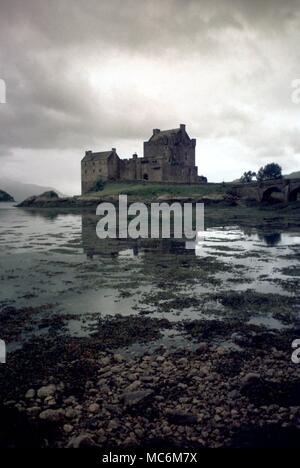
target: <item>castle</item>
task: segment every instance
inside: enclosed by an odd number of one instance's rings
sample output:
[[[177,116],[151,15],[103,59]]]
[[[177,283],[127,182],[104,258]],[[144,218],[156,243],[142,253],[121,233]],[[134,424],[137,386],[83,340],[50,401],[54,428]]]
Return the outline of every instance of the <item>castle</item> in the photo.
[[[110,181],[145,181],[190,184],[195,183],[204,183],[208,180],[202,176],[198,176],[198,169],[195,165],[195,154],[196,140],[190,138],[186,131],[185,125],[181,124],[179,128],[162,131],[158,129],[153,129],[153,134],[149,140],[144,143],[144,157],[138,157],[136,153],[129,159],[121,159],[118,155],[115,148],[109,151],[93,153],[92,151],[86,151],[85,156],[81,162],[82,184],[82,194],[86,193],[94,189],[97,180]]]

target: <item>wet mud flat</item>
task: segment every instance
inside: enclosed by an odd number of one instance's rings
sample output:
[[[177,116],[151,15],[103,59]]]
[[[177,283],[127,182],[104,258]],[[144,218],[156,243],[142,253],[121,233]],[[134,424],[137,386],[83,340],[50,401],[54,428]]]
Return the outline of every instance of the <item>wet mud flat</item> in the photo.
[[[293,339],[300,339],[300,270],[300,211],[293,206],[282,209],[246,209],[223,207],[208,213],[206,235],[197,255],[176,243],[155,243],[102,246],[94,243],[94,219],[85,216],[77,225],[77,217],[65,218],[52,218],[50,225],[45,212],[42,219],[50,233],[29,233],[21,246],[11,233],[0,235],[0,250],[4,261],[1,276],[5,285],[0,298],[1,337],[8,345],[7,364],[0,366],[0,446],[75,447],[153,446],[179,448],[265,446],[298,446],[300,426],[300,366],[291,361]],[[28,260],[30,254],[30,268],[24,269],[22,263]],[[15,225],[22,225],[18,218]]]

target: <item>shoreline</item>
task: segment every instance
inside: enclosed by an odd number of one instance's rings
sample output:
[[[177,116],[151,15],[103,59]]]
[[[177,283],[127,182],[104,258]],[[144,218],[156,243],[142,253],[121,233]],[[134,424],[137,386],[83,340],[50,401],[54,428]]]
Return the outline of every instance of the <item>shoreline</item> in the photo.
[[[96,208],[101,202],[107,202],[115,204],[118,203],[119,195],[115,196],[106,196],[102,198],[85,198],[75,197],[54,199],[40,199],[36,196],[36,200],[26,200],[14,206],[18,208],[34,208],[38,209],[57,208],[75,209],[90,208]],[[149,199],[142,199],[138,197],[128,196],[128,203],[142,202],[147,205],[153,203],[162,203],[164,202],[169,203],[178,202],[182,204],[187,202],[192,203],[202,203],[212,205],[218,204],[230,206],[234,206],[236,203],[234,199],[230,198],[217,199],[204,197],[200,198],[182,197],[157,197]]]

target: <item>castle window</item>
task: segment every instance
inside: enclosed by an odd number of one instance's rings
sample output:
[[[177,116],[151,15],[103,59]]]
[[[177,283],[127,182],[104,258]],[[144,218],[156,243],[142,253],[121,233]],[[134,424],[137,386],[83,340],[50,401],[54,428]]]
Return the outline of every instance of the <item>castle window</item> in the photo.
[[[144,174],[143,177],[144,180],[148,180],[149,178],[148,174]]]

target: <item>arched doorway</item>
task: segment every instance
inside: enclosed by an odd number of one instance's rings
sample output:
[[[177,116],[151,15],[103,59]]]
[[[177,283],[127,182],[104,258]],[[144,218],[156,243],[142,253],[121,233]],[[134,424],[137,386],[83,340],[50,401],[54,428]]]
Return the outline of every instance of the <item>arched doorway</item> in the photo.
[[[148,174],[144,174],[143,177],[144,180],[149,180],[149,178]]]

